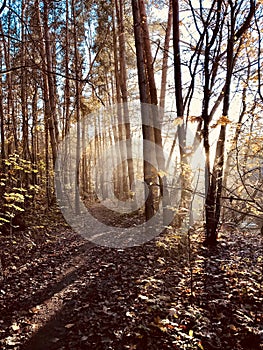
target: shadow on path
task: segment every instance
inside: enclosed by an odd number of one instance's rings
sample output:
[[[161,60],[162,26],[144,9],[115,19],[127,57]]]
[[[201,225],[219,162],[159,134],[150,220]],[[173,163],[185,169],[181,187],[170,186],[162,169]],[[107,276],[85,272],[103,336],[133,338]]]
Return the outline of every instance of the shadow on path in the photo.
[[[204,311],[210,324],[204,324],[202,329],[198,331],[203,336],[203,345],[206,350],[220,349],[239,350],[239,349],[260,350],[261,336],[252,331],[253,327],[260,331],[260,327],[262,327],[262,296],[258,287],[262,281],[262,264],[259,257],[262,256],[262,246],[257,244],[260,242],[260,237],[254,237],[245,233],[239,232],[226,232],[223,238],[219,242],[218,246],[210,249],[201,247],[200,255],[203,256],[202,270],[201,275],[195,275],[197,286],[199,282],[200,293],[197,293],[197,303]]]

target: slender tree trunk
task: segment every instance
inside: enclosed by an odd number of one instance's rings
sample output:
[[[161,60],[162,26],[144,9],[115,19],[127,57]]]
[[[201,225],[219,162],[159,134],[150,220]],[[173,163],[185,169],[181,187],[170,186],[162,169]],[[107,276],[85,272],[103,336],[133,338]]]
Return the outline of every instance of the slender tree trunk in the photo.
[[[69,74],[70,76],[69,69],[69,47],[70,43],[69,36],[69,24],[68,26],[69,18],[69,7],[68,0],[66,0],[66,11],[65,32],[65,76],[66,74],[65,81],[65,87],[64,92],[65,90],[64,99],[64,112],[65,126],[63,132],[63,136],[67,135],[69,131],[70,115],[70,93]]]
[[[167,81],[168,64],[169,52],[170,41],[172,26],[173,13],[172,6],[172,0],[169,0],[169,4],[168,17],[166,30],[165,34],[164,49],[162,63],[162,68],[161,85],[160,96],[160,100],[159,104],[161,109],[161,113],[160,118],[162,123],[165,104],[166,89]]]
[[[224,156],[225,145],[226,129],[226,125],[221,125],[219,137],[217,142],[215,158],[212,174],[211,181],[209,188],[207,201],[206,224],[206,243],[209,245],[215,245],[217,241],[217,229],[220,217],[221,205],[222,182],[223,178]],[[230,93],[231,80],[233,71],[234,43],[234,19],[232,18],[231,24],[230,37],[228,42],[227,55],[227,65],[226,82],[224,94],[223,107],[223,116],[228,116],[229,109]]]
[[[156,105],[158,104],[157,96],[157,92],[154,75],[153,65],[153,61],[151,49],[150,38],[147,20],[147,17],[145,7],[144,0],[138,0],[139,6],[140,17],[142,32],[143,47],[146,61],[146,67],[148,84],[147,84],[149,88],[150,98],[149,103]]]
[[[3,99],[2,80],[2,75],[0,78],[0,125],[1,143],[1,159],[0,166],[3,172],[4,172],[4,160],[6,156],[5,155],[5,122],[3,106]],[[0,52],[0,61],[2,61],[2,55]]]
[[[50,177],[49,144],[50,139],[51,144],[53,159],[53,164],[55,163],[56,155],[56,144],[54,134],[54,129],[52,121],[51,113],[51,109],[49,95],[49,88],[47,72],[46,54],[45,49],[44,30],[41,18],[39,0],[35,0],[35,11],[37,28],[36,29],[39,39],[39,50],[42,62],[42,85],[44,104],[44,116],[45,138],[44,142],[45,146],[45,184],[47,203],[48,208],[51,203],[51,181]]]
[[[125,130],[126,142],[127,148],[126,146],[127,158],[128,171],[129,185],[129,190],[131,190],[131,187],[134,182],[134,171],[132,149],[132,145],[130,125],[130,120],[128,104],[127,78],[126,57],[126,51],[125,34],[123,6],[123,0],[115,0],[116,13],[117,17],[118,25],[119,49],[120,73],[120,85],[122,97],[123,105],[124,126]]]
[[[215,159],[211,179],[210,186],[208,187],[208,191],[206,203],[206,239],[205,243],[209,245],[215,245],[217,242],[217,229],[220,217],[221,209],[221,202],[223,178],[225,145],[226,131],[226,124],[221,124],[219,137],[217,142]],[[248,28],[255,11],[255,2],[252,0],[250,2],[250,10],[247,17],[238,30],[236,28],[236,14],[235,12],[236,8],[232,1],[229,2],[230,10],[230,17],[228,33],[227,55],[226,64],[226,78],[223,97],[223,106],[222,115],[227,118],[229,113],[230,98],[231,84],[235,62],[235,52],[234,54],[235,41],[241,38]]]
[[[65,143],[65,153],[67,157],[70,153],[69,144],[69,138],[68,140],[69,135],[70,125],[70,103],[71,105],[70,96],[70,78],[69,80],[70,72],[70,49],[69,26],[70,19],[69,12],[69,0],[66,0],[65,3],[66,18],[65,23],[65,80],[63,108],[63,124],[62,137]],[[66,168],[63,175],[63,181],[66,186],[70,183],[69,174],[69,165],[67,162],[65,165]]]
[[[126,144],[124,143],[125,137],[125,132],[123,116],[123,111],[121,103],[122,102],[121,95],[120,69],[120,63],[118,54],[117,39],[117,35],[115,25],[115,21],[113,21],[113,35],[114,57],[115,76],[116,94],[117,103],[118,131],[118,142],[120,154],[120,158],[121,164],[118,165],[118,177],[122,177],[122,187],[120,193],[117,195],[122,199],[127,199],[129,190],[128,189],[128,173],[127,164],[126,160],[127,154]],[[119,49],[120,51],[120,46]]]
[[[38,136],[37,123],[37,113],[38,93],[38,89],[36,84],[35,86],[35,90],[33,94],[32,103],[32,118],[31,137],[31,149],[32,157],[33,169],[37,171],[37,160],[38,162],[37,155],[37,140]],[[36,172],[33,172],[32,182],[33,186],[37,184],[37,176]]]
[[[186,127],[184,121],[184,105],[182,91],[182,78],[180,46],[179,11],[179,0],[173,0],[173,36],[174,58],[174,70],[175,92],[176,105],[177,113],[177,117],[180,121],[177,128],[177,132],[179,143],[180,160],[181,168],[181,173],[180,177],[181,183],[181,197],[179,207],[179,214],[176,218],[176,225],[180,227],[185,216],[187,212],[185,209],[189,209],[189,206],[191,198],[191,182],[189,166],[188,164],[189,160],[186,153],[185,149],[186,145]]]
[[[75,8],[75,0],[72,0],[71,6],[72,6],[73,33],[74,47],[74,58],[75,80],[75,92],[76,126],[77,136],[76,149],[76,161],[75,165],[76,169],[75,178],[75,212],[77,215],[80,214],[80,151],[81,139],[80,141],[81,136],[80,119],[81,114],[80,101],[80,82],[79,84],[80,76],[80,66],[78,46],[77,28]]]
[[[6,112],[8,116],[8,119],[11,119],[12,123],[10,126],[8,122],[8,126],[9,131],[8,140],[8,150],[7,155],[11,154],[12,150],[10,149],[14,148],[16,151],[18,148],[17,123],[14,110],[15,109],[14,104],[13,82],[12,81],[12,72],[10,72],[7,76],[7,90],[8,88],[7,97],[7,103]],[[1,17],[0,20],[0,33],[3,40],[3,50],[6,69],[9,70],[11,69],[10,60],[10,37],[6,38],[5,38],[2,26]],[[10,33],[11,32],[10,25],[10,19],[8,16],[8,32]],[[13,145],[11,145],[11,140],[13,137]],[[10,127],[12,128],[10,131]]]
[[[28,112],[27,105],[28,107],[27,94],[27,89],[26,91],[27,85],[27,72],[25,67],[21,71],[21,100],[22,122],[22,141],[23,155],[24,159],[28,159],[30,155],[29,147],[28,132]],[[22,1],[22,8],[21,15],[22,19],[21,26],[21,35],[22,39],[21,56],[21,66],[24,67],[26,66],[26,52],[25,47],[26,43],[25,26],[24,28],[25,18],[25,14],[26,6],[24,1]]]
[[[43,28],[44,50],[44,56],[46,61],[45,74],[47,75],[48,89],[48,102],[49,106],[48,107],[49,111],[48,120],[50,136],[51,148],[52,148],[53,164],[55,166],[57,155],[57,146],[59,133],[58,130],[58,125],[56,112],[55,91],[53,74],[51,46],[51,41],[50,37],[48,21],[49,7],[49,3],[47,0],[43,0]]]

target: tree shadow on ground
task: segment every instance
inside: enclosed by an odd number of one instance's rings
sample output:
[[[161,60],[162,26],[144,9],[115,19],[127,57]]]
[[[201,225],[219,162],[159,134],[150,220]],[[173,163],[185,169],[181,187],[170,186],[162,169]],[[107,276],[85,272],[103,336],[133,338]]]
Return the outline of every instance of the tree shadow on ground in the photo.
[[[65,301],[59,311],[22,346],[22,350],[61,349],[123,349],[127,348],[146,349],[168,349],[175,348],[169,338],[165,339],[165,335],[157,326],[156,319],[166,318],[167,310],[163,305],[167,305],[167,299],[171,300],[170,287],[179,283],[178,274],[170,275],[165,283],[165,273],[167,266],[156,266],[156,262],[160,255],[154,244],[150,243],[143,247],[137,247],[123,251],[119,250],[100,248],[95,252],[95,265],[87,266],[86,271],[82,270],[82,276],[70,286],[74,292]],[[160,281],[160,285],[149,285],[153,276]],[[160,302],[153,302],[154,293],[157,301],[158,297]],[[149,297],[149,302],[143,302],[145,298]],[[154,292],[158,288],[158,293]],[[146,290],[148,288],[153,291]]]
[[[258,272],[260,269],[258,257],[261,255],[260,248],[252,235],[248,237],[242,232],[225,232],[225,235],[219,240],[219,244],[215,247],[211,248],[207,248],[201,247],[200,254],[203,258],[201,273],[195,275],[196,280],[195,282],[198,287],[196,302],[205,312],[209,324],[204,324],[202,330],[199,330],[200,336],[203,340],[203,345],[206,350],[221,349],[227,349],[232,350],[239,349],[260,350],[261,335],[253,333],[252,328],[260,329],[260,317],[262,317],[262,305],[260,301],[260,289],[254,288],[256,283],[260,283],[261,278]]]
[[[73,238],[77,235],[70,235],[66,247],[59,244],[60,237],[43,245],[34,251],[22,252],[23,256],[23,261],[29,262],[15,266],[13,262],[12,263],[14,270],[6,275],[0,285],[1,325],[3,329],[8,330],[14,320],[21,315],[24,317],[33,308],[43,303],[54,295],[73,282],[84,267],[80,265],[76,268],[81,254],[94,246],[89,242]],[[0,337],[7,335],[1,331]],[[19,255],[19,250],[14,253]]]
[[[93,246],[81,240],[75,245],[71,240],[63,255],[47,254],[31,276],[31,281],[25,279],[27,275],[18,275],[17,281],[23,282],[15,296],[20,302],[14,303],[9,299],[8,330],[13,321],[17,319],[20,329],[17,338],[19,345],[18,349],[26,350],[85,349],[111,349],[118,350],[129,349],[150,350],[171,349],[202,349],[189,335],[193,331],[201,341],[205,350],[222,349],[247,349],[254,350],[259,349],[259,338],[249,331],[249,322],[260,323],[251,319],[259,305],[257,300],[248,293],[245,295],[241,286],[249,276],[241,271],[242,266],[244,270],[256,265],[258,255],[254,255],[255,247],[245,238],[238,235],[234,238],[228,235],[215,249],[200,248],[193,256],[193,287],[190,291],[190,275],[186,257],[178,257],[176,249],[168,251],[163,250],[154,241],[146,243],[142,246],[124,250]],[[64,264],[66,268],[58,271],[60,275],[52,279],[47,272],[56,271],[57,267]],[[32,315],[29,309],[39,305],[41,312]],[[243,325],[244,317],[240,319],[239,315],[241,309],[245,316],[252,320]],[[50,307],[44,307],[46,299],[50,299]],[[47,284],[39,285],[35,284],[38,279]],[[22,295],[26,303],[20,304]],[[38,325],[38,329],[33,328],[34,324]],[[4,349],[14,348],[7,345]],[[28,289],[31,282],[32,288]],[[14,336],[14,332],[9,333]]]

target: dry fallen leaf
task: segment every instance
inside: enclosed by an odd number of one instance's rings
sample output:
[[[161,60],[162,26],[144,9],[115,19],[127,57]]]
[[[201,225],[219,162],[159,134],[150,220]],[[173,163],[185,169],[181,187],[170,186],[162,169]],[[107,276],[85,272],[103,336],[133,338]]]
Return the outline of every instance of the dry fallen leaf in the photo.
[[[237,328],[232,324],[230,324],[229,327],[231,330],[236,331],[237,331]]]
[[[16,324],[18,323],[14,323],[14,325],[13,323],[11,327],[13,331],[18,331],[20,329],[19,325]]]
[[[75,324],[70,324],[72,323],[65,325],[65,328],[69,329],[73,327],[74,325]]]

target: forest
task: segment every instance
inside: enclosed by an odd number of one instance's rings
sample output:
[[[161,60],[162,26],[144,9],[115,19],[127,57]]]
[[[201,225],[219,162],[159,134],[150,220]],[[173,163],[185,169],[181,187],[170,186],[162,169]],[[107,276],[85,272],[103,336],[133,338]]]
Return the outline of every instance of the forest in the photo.
[[[0,348],[4,350],[76,350],[80,349],[109,350],[164,350],[168,349],[185,350],[263,350],[263,117],[263,0],[1,0],[0,8]]]

